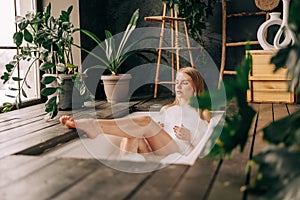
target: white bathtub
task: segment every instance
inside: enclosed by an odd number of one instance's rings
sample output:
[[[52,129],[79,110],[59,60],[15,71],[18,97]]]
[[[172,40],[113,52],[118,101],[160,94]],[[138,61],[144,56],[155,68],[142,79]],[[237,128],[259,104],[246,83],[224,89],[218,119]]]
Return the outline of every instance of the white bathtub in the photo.
[[[134,154],[125,156],[120,158],[120,150],[119,148],[122,138],[116,136],[112,136],[104,134],[100,134],[96,139],[90,139],[85,136],[80,137],[80,140],[77,140],[65,145],[58,149],[47,154],[49,156],[65,157],[80,158],[94,158],[102,160],[119,160],[146,161],[159,162],[165,164],[180,164],[193,165],[196,160],[199,156],[202,157],[207,154],[214,144],[210,144],[207,147],[207,144],[211,142],[210,139],[213,133],[213,129],[220,121],[224,113],[223,110],[219,112],[212,112],[213,116],[204,135],[201,140],[189,154],[185,156],[178,153],[172,154],[166,157],[155,156],[151,154],[139,155]],[[126,117],[142,116],[146,115],[150,116],[156,121],[160,120],[159,116],[159,112],[135,112]],[[214,138],[217,137],[221,133],[216,133],[217,135],[214,134]]]

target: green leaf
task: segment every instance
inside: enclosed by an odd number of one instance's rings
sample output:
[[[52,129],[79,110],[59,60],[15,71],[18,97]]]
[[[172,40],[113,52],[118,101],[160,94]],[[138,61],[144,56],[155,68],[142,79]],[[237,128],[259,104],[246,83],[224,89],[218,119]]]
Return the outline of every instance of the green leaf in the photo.
[[[289,53],[291,49],[291,47],[287,47],[289,48],[285,48],[281,49],[271,58],[270,63],[275,65],[275,67],[274,71],[275,71],[283,67],[285,67],[285,65],[287,61]]]
[[[27,24],[28,26],[28,20],[27,22],[26,20],[18,24],[19,29],[22,30],[26,30]]]
[[[80,29],[80,31],[86,35],[94,41],[99,45],[103,42],[96,36],[96,35],[89,31],[88,30]]]
[[[19,77],[12,77],[12,80],[17,81],[22,81],[23,79]]]
[[[7,72],[11,72],[14,67],[15,66],[11,64],[7,64],[5,65],[6,67]]]
[[[49,19],[51,12],[51,3],[49,3],[47,7],[45,9],[43,14],[45,18],[45,22],[46,21]]]
[[[54,76],[44,76],[41,81],[42,83],[46,85],[51,83],[55,81],[56,81],[57,78]]]
[[[5,107],[12,106],[12,103],[8,102],[4,102],[3,105]]]
[[[45,71],[49,70],[55,67],[55,64],[51,62],[45,62],[40,65],[40,70]]]
[[[56,105],[54,105],[52,111],[48,113],[50,113],[50,119],[53,119],[58,113],[58,106]]]
[[[53,119],[58,113],[57,97],[58,96],[55,96],[51,98],[45,103],[45,111],[50,114],[50,118]]]
[[[33,40],[33,37],[31,33],[26,29],[24,31],[24,37],[25,41],[29,42],[30,44]]]
[[[6,94],[4,95],[10,98],[16,98],[16,96]]]
[[[252,193],[257,193],[260,197],[260,199],[266,200],[273,199],[271,200],[293,199],[293,197],[299,196],[300,172],[300,152],[291,152],[284,149],[276,148],[272,148],[255,156],[253,160],[259,167],[257,175],[248,187],[248,191]]]
[[[67,63],[66,66],[68,68],[77,68],[77,66],[73,64],[69,63]]]
[[[48,96],[54,94],[57,90],[57,88],[55,87],[46,87],[48,88],[44,88],[41,90],[41,94],[44,96]]]
[[[27,88],[31,89],[31,87],[28,83],[27,80],[24,80],[24,84],[25,84]]]
[[[48,112],[52,111],[53,108],[56,103],[57,105],[57,96],[54,96],[50,98],[50,100],[49,98],[45,104],[45,111]]]
[[[264,139],[274,144],[279,144],[283,143],[286,147],[292,146],[296,144],[300,145],[300,111],[298,111],[288,116],[283,118],[272,123],[268,126],[263,129],[264,133]]]
[[[27,98],[27,95],[24,89],[21,90],[23,96],[26,98]]]
[[[18,90],[17,88],[9,87],[9,90],[15,91],[19,91]]]
[[[5,73],[1,76],[1,80],[2,79],[4,84],[9,80],[10,76],[11,75],[6,72],[3,72]]]
[[[53,42],[50,38],[49,40],[44,41],[40,40],[42,44],[42,48],[43,47],[46,49],[50,50],[51,48],[51,46]]]
[[[3,113],[8,112],[12,110],[12,107],[4,107],[2,110]]]
[[[14,33],[13,38],[14,42],[17,46],[18,47],[22,44],[23,40],[23,33],[19,31],[19,32]]]

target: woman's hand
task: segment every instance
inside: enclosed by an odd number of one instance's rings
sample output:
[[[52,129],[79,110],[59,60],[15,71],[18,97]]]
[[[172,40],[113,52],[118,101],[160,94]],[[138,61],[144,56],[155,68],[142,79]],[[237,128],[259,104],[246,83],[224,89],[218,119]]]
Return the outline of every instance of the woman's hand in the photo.
[[[156,122],[163,128],[164,128],[164,123],[160,122]]]
[[[191,134],[189,130],[182,125],[183,126],[175,126],[174,125],[173,130],[177,138],[183,140],[190,141],[191,137]]]

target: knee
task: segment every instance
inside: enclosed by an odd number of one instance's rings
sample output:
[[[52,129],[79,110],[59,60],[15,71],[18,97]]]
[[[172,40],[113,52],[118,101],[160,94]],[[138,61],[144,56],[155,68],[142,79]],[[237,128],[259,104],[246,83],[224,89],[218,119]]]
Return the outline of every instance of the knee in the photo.
[[[142,117],[138,117],[134,119],[135,122],[140,125],[143,126],[149,125],[149,123],[151,123],[153,121],[151,117],[149,116],[140,116]]]

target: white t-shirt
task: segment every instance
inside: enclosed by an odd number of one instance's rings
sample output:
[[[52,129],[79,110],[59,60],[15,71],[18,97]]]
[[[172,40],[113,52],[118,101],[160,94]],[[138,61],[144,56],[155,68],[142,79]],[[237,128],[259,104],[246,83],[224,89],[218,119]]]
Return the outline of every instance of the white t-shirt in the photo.
[[[189,105],[182,105],[184,106],[175,105],[164,110],[161,114],[162,123],[164,124],[164,129],[177,143],[181,151],[180,153],[185,155],[189,153],[193,148],[193,147],[197,145],[202,138],[208,126],[208,122],[200,118],[199,114],[195,108],[193,108]],[[191,139],[190,141],[182,140],[176,137],[175,133],[173,130],[174,125],[180,126],[184,125],[183,126],[188,129],[191,133]]]

